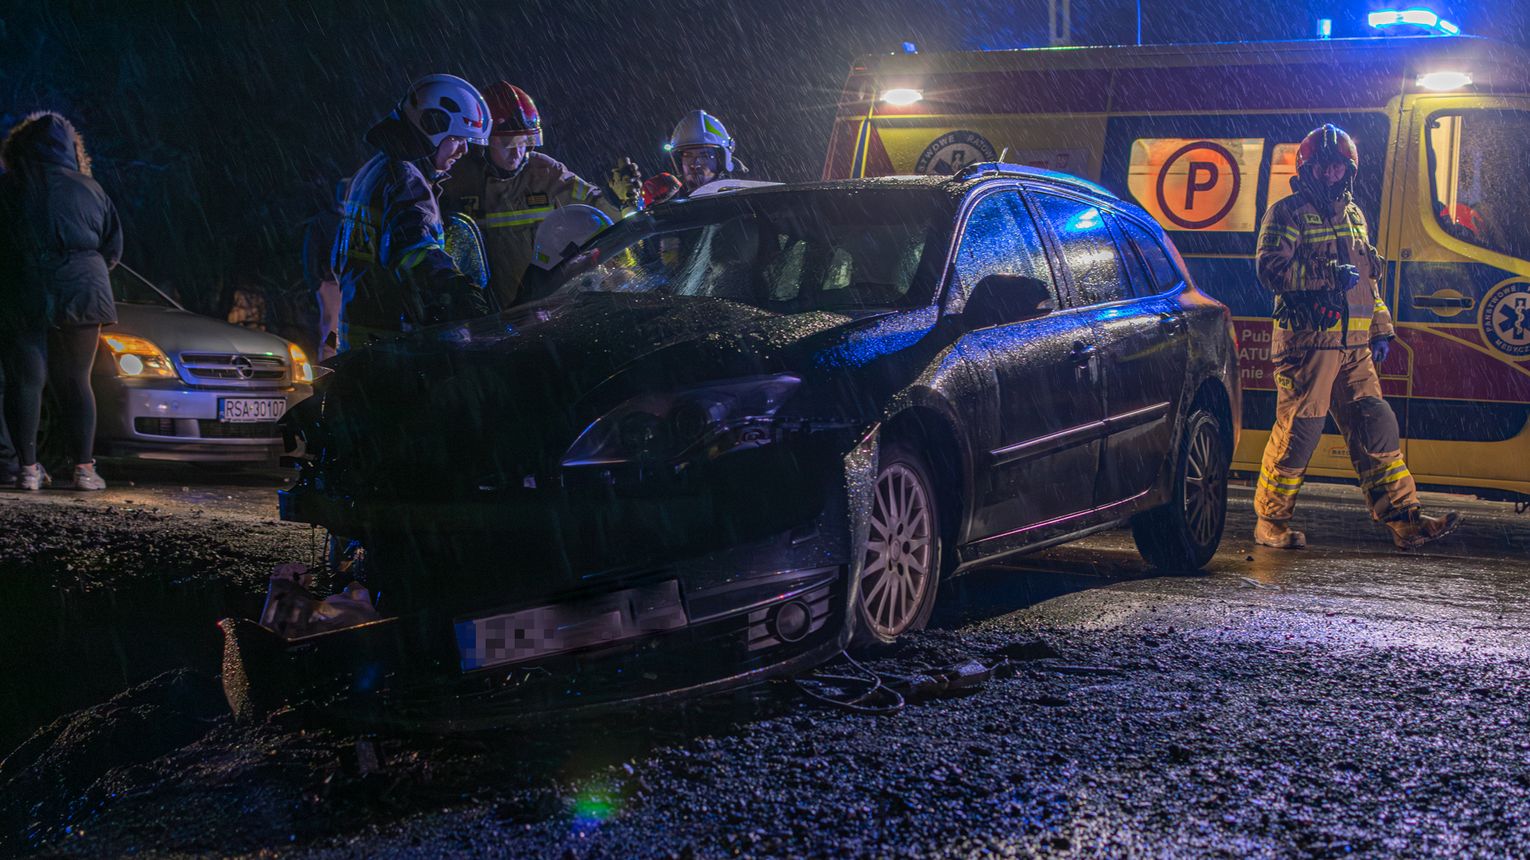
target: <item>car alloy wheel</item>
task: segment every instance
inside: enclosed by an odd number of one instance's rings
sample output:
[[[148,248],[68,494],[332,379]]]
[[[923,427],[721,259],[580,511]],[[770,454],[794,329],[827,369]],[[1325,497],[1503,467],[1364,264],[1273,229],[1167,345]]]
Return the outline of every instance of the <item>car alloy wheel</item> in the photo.
[[[1227,465],[1221,451],[1221,442],[1216,425],[1210,422],[1200,422],[1196,426],[1188,447],[1184,479],[1183,503],[1186,523],[1197,545],[1207,545],[1216,542],[1222,527],[1226,509],[1225,502]]]
[[[892,462],[881,471],[874,487],[869,533],[864,554],[859,593],[863,620],[879,639],[892,640],[915,626],[922,619],[936,555],[935,523],[930,491],[921,475],[903,462]]]

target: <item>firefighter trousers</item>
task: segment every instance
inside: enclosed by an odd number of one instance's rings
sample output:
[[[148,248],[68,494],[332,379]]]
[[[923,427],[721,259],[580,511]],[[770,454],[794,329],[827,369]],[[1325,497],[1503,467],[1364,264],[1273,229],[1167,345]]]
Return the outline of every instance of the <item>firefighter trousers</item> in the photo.
[[[1276,361],[1274,377],[1277,389],[1276,419],[1263,455],[1255,496],[1255,510],[1260,518],[1281,522],[1291,519],[1308,464],[1322,433],[1326,417],[1331,413],[1344,439],[1374,519],[1381,521],[1397,518],[1419,504],[1415,483],[1402,457],[1397,419],[1383,398],[1369,348],[1352,349],[1295,349],[1282,354]]]

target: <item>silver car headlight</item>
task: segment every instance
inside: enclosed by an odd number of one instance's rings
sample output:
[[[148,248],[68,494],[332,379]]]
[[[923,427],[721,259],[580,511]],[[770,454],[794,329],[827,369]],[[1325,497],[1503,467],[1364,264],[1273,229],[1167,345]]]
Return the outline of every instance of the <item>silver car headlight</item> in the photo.
[[[562,458],[563,466],[611,465],[639,461],[666,461],[693,455],[711,459],[730,452],[770,444],[776,437],[775,415],[801,382],[798,377],[783,374],[731,380],[661,393],[637,395],[601,417],[584,430]]]

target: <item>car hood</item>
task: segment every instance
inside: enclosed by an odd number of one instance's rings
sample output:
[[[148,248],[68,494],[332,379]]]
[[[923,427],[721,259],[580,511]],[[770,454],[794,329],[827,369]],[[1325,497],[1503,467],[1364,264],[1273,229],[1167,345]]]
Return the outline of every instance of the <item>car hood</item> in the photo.
[[[287,360],[287,342],[278,336],[234,325],[179,309],[118,302],[116,306],[119,322],[104,331],[135,335],[149,339],[172,357],[184,352],[271,355]]]
[[[640,390],[666,390],[700,382],[812,368],[815,356],[830,354],[854,332],[872,325],[876,313],[843,314],[818,311],[784,315],[721,299],[627,294],[586,294],[527,306],[457,326],[432,329],[411,338],[380,344],[345,355],[326,382],[322,422],[335,452],[398,478],[417,472],[441,478],[454,473],[530,474],[556,468],[557,459],[589,422]]]

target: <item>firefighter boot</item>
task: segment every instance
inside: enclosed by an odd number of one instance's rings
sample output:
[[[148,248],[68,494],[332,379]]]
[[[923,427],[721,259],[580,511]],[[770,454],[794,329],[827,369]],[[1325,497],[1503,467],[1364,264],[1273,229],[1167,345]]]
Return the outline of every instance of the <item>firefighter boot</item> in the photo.
[[[1399,518],[1386,521],[1385,525],[1391,530],[1394,544],[1401,549],[1412,549],[1446,536],[1455,531],[1461,523],[1461,517],[1457,511],[1447,511],[1443,516],[1435,517],[1423,514],[1419,507],[1409,507]]]
[[[1284,549],[1297,549],[1306,547],[1306,540],[1303,532],[1291,529],[1287,522],[1271,520],[1260,517],[1257,522],[1255,530],[1255,540],[1257,544],[1269,547]]]

